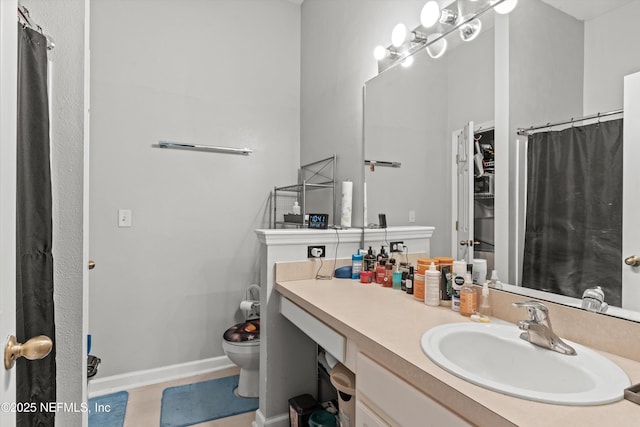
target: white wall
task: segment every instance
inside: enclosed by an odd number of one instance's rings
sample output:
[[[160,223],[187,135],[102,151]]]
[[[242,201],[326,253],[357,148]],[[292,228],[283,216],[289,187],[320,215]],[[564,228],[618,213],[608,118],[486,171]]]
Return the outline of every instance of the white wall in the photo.
[[[268,226],[267,198],[273,186],[296,181],[299,162],[300,78],[300,6],[286,0],[196,0],[180,1],[117,0],[93,2],[91,10],[91,147],[91,256],[97,264],[90,277],[90,331],[93,335],[93,353],[102,359],[101,377],[224,355],[221,344],[223,331],[239,320],[238,305],[248,284],[258,282],[258,242],[252,230]],[[253,148],[255,152],[250,157],[152,148],[159,140]],[[132,209],[132,228],[117,228],[117,210]]]
[[[640,1],[634,1],[604,15],[585,22],[584,69],[584,115],[621,109],[623,105],[623,76],[640,70],[640,62],[638,55],[631,53],[637,51],[640,40],[640,35],[637,30],[637,20],[640,15]]]
[[[56,328],[57,402],[82,403],[82,368],[83,364],[82,303],[83,298],[82,279],[82,230],[83,148],[84,10],[84,0],[21,0],[20,3],[28,8],[34,21],[43,27],[45,33],[53,36],[57,47],[47,53],[53,63],[51,129],[53,216],[54,294]],[[59,412],[56,416],[56,425],[80,425],[81,413]]]

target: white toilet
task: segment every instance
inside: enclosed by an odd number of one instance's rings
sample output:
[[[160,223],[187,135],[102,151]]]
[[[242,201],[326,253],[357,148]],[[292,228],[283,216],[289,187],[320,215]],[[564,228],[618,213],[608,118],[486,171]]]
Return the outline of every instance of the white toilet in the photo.
[[[235,364],[240,367],[239,383],[236,392],[240,397],[257,398],[259,391],[259,368],[260,346],[260,334],[259,301],[243,301],[243,304],[247,302],[251,302],[251,308],[245,311],[245,315],[248,320],[237,324],[226,330],[223,336],[223,341],[222,346],[227,357]],[[259,290],[258,285],[251,285],[247,292],[249,297],[250,291],[253,286]]]

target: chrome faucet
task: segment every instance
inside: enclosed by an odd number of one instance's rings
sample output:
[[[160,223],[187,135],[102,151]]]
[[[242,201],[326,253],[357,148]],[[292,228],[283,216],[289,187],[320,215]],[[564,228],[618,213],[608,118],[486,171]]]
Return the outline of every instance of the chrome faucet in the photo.
[[[512,303],[514,307],[523,308],[527,308],[531,320],[521,320],[517,322],[518,328],[524,331],[520,334],[520,338],[538,346],[546,348],[567,355],[576,355],[575,349],[567,344],[553,332],[547,308],[544,304],[536,301],[527,301],[518,303]]]

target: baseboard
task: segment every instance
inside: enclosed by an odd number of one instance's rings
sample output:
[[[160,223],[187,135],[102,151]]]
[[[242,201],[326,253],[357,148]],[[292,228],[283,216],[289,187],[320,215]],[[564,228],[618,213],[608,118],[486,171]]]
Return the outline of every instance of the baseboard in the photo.
[[[233,367],[235,366],[226,355],[222,356],[162,367],[146,370],[138,371],[101,378],[90,379],[88,387],[88,397],[90,398],[142,386],[208,373]]]
[[[289,427],[289,414],[283,414],[267,419],[266,418],[259,408],[256,412],[256,419],[252,423],[252,427]]]

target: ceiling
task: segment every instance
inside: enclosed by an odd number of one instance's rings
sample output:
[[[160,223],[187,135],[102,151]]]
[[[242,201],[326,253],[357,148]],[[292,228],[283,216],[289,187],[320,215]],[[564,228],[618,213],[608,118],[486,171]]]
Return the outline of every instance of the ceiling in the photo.
[[[635,1],[636,0],[550,0],[541,0],[544,2],[574,17],[579,20],[586,21],[592,19],[605,13]]]

